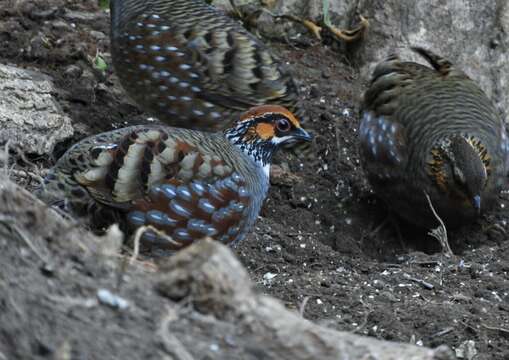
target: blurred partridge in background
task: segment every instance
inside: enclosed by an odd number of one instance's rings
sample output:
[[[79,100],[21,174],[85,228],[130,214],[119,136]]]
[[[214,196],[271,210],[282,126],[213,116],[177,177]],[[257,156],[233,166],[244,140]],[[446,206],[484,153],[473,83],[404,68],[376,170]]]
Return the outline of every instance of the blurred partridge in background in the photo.
[[[267,47],[235,21],[202,0],[111,0],[111,49],[115,70],[125,90],[144,110],[152,113],[162,121],[172,126],[210,131],[224,129],[230,126],[241,113],[253,106],[267,104],[280,104],[300,116],[297,106],[297,88],[291,75],[269,51]]]
[[[466,223],[493,207],[501,190],[507,187],[507,175],[509,164],[509,144],[504,123],[491,102],[475,82],[448,61],[424,49],[414,48],[433,68],[411,62],[402,62],[398,56],[392,56],[378,65],[374,71],[369,89],[365,93],[361,111],[360,136],[360,151],[364,169],[376,193],[397,213],[409,222],[426,227],[436,227],[438,222],[432,213],[425,194],[429,195],[433,206],[447,226],[452,227]]]
[[[60,159],[47,177],[39,196],[52,205],[61,205],[75,213],[88,215],[94,211],[109,209],[124,217],[131,228],[151,225],[152,229],[145,231],[142,238],[144,244],[174,250],[189,245],[195,240],[208,236],[225,243],[235,243],[243,239],[256,220],[269,186],[269,169],[273,154],[280,146],[299,141],[308,141],[312,138],[301,126],[293,114],[283,107],[272,105],[254,107],[241,116],[234,125],[223,132],[209,133],[163,126],[134,126],[92,136],[76,144]]]

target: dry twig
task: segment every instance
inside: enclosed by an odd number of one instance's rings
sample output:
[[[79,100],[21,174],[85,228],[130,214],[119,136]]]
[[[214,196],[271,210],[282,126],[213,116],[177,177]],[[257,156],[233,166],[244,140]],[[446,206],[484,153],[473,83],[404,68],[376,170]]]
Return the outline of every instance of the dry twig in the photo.
[[[499,332],[504,334],[505,337],[508,337],[509,335],[509,329],[498,327],[494,327],[483,324],[481,324],[481,326],[488,330],[495,331]]]
[[[179,246],[182,245],[177,242],[170,236],[150,225],[146,226],[142,226],[137,229],[134,235],[133,253],[132,254],[129,263],[131,264],[136,261],[139,254],[140,248],[140,244],[141,238],[146,231],[151,231],[164,240],[168,241],[168,244]]]
[[[425,281],[425,280],[415,278],[410,275],[405,273],[406,274],[403,274],[404,277],[409,280],[417,283],[427,290],[431,290],[434,289],[434,285]]]
[[[299,309],[299,313],[302,318],[304,318],[304,316],[305,308],[307,304],[310,299],[310,296],[306,296],[303,300],[301,304],[300,305]]]
[[[424,192],[428,202],[430,208],[433,214],[440,224],[438,228],[432,229],[428,232],[429,235],[437,239],[440,243],[442,247],[443,253],[448,257],[454,255],[450,247],[448,240],[446,227],[443,221],[438,214],[434,208],[430,198],[428,194]]]
[[[429,337],[431,339],[444,336],[445,335],[453,331],[454,331],[454,327],[448,327],[434,334]]]
[[[70,308],[77,307],[91,308],[98,305],[97,299],[93,298],[76,298],[67,296],[63,296],[49,295],[48,293],[47,298],[50,300],[64,306],[63,312],[70,310]]]

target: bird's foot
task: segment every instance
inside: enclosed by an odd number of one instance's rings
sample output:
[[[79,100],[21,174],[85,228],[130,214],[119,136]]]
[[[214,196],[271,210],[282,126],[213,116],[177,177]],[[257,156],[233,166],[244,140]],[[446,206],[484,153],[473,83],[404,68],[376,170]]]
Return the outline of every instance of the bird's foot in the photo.
[[[282,15],[273,15],[274,17],[284,19],[301,24],[308,29],[311,34],[318,40],[322,41],[326,31],[337,41],[350,42],[354,42],[362,38],[369,26],[369,22],[367,18],[359,14],[359,25],[350,30],[342,30],[330,24],[324,22],[321,26],[310,20],[301,18],[290,14],[284,14]]]
[[[359,40],[363,37],[369,26],[369,22],[367,18],[366,18],[359,14],[359,24],[351,30],[343,30],[339,29],[332,25],[324,24],[325,28],[339,41],[347,42],[354,42]]]

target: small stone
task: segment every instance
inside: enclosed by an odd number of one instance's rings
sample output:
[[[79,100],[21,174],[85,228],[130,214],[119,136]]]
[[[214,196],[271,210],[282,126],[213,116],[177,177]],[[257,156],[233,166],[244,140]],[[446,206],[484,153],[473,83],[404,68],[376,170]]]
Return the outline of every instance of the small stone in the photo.
[[[476,345],[474,341],[472,340],[467,340],[462,343],[455,349],[456,357],[459,359],[473,360],[477,356],[478,352],[476,349]]]
[[[58,7],[54,7],[46,10],[36,11],[31,12],[29,16],[33,19],[36,20],[47,20],[54,17],[58,11]]]
[[[332,74],[330,69],[327,67],[322,70],[322,76],[324,79],[328,79],[330,78]]]
[[[126,310],[129,306],[129,305],[128,301],[121,297],[110,292],[109,290],[105,289],[99,289],[97,292],[97,297],[100,302],[113,308],[117,308],[121,310]]]
[[[380,280],[374,280],[373,283],[373,287],[378,290],[382,290],[385,286],[385,282],[384,282]]]
[[[49,263],[45,263],[40,269],[42,274],[48,277],[52,277],[53,276],[55,272],[55,268],[53,264]]]
[[[72,64],[73,65],[69,65],[64,71],[64,73],[67,77],[74,78],[78,78],[83,74],[83,70],[79,66]]]
[[[107,38],[107,37],[104,33],[99,31],[91,30],[89,33],[91,37],[95,39],[96,40],[103,40]]]
[[[313,98],[317,98],[321,95],[317,85],[312,85],[310,89],[310,97]]]
[[[277,275],[277,274],[269,272],[268,272],[264,274],[263,277],[264,280],[270,281],[276,277]]]
[[[53,22],[52,21],[51,25],[53,28],[53,29],[61,31],[69,31],[73,30],[71,26],[66,22],[61,20],[58,20]]]
[[[482,267],[479,265],[475,263],[472,263],[471,268],[470,266],[469,271],[472,280],[473,279],[477,279],[479,276],[482,270]]]
[[[67,10],[64,15],[65,19],[70,20],[68,21],[90,22],[94,22],[99,20],[103,15],[100,13],[93,13],[82,11],[75,11]]]

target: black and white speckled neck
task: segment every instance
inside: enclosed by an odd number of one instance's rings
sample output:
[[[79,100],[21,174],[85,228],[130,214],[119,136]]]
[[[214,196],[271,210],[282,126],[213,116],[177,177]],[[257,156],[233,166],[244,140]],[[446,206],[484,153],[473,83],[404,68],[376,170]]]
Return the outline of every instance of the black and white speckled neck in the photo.
[[[240,122],[234,127],[225,130],[224,134],[227,139],[242,152],[252,159],[257,164],[264,169],[264,172],[268,175],[273,153],[276,149],[276,145],[271,142],[271,140],[264,140],[258,137],[246,140],[246,135],[249,129],[255,126],[256,120]]]

